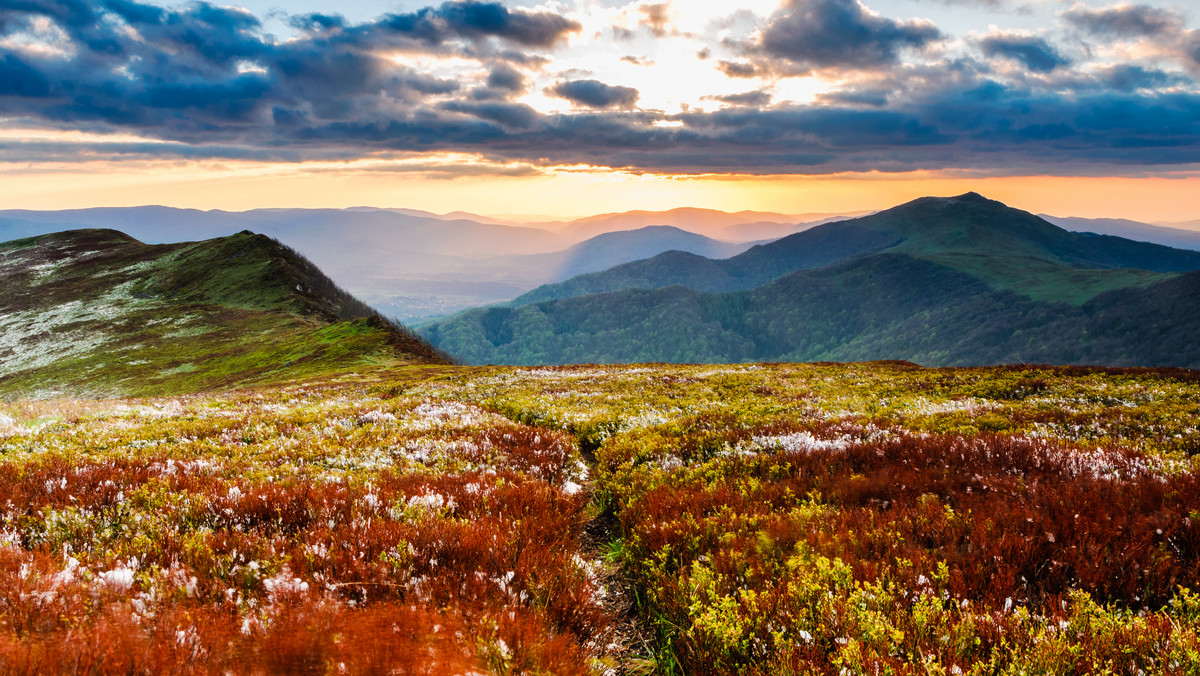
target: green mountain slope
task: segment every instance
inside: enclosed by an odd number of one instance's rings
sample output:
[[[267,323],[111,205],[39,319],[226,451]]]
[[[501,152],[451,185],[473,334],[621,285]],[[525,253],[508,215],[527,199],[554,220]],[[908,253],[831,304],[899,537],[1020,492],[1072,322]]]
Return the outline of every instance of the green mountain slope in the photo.
[[[186,391],[283,380],[357,369],[379,364],[422,363],[442,361],[434,350],[341,290],[307,260],[272,239],[247,232],[197,243],[147,245],[114,230],[77,230],[0,244],[0,395],[45,396],[61,392],[107,396]]]
[[[1135,285],[1148,285],[1165,279],[1159,275],[1200,269],[1200,253],[1116,237],[1069,232],[1038,217],[972,193],[949,198],[927,197],[861,218],[822,225],[749,250],[724,261],[707,261],[667,254],[536,289],[514,300],[513,305],[633,288],[657,288],[680,284],[702,291],[717,292],[752,288],[794,271],[813,269],[876,253],[902,253],[969,274],[998,290],[1011,290],[1036,300],[1080,304],[1105,291]]]
[[[710,294],[679,286],[650,290],[633,290],[543,302],[514,308],[480,308],[428,329],[426,335],[436,344],[471,363],[542,364],[639,362],[844,361],[902,359],[933,365],[971,365],[1019,362],[1200,367],[1200,345],[1193,338],[1200,329],[1200,272],[1174,277],[1148,287],[1133,287],[1102,294],[1082,305],[1037,301],[1011,291],[996,290],[977,278],[939,264],[902,254],[882,254],[823,269],[797,272],[752,290]]]

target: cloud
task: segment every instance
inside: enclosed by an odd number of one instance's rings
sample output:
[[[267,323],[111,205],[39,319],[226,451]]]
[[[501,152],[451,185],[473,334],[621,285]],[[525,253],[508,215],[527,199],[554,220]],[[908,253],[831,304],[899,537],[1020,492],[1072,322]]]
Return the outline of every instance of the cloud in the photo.
[[[290,25],[301,30],[314,33],[319,32],[324,32],[342,29],[346,27],[346,22],[343,16],[317,13],[292,16],[289,21]]]
[[[105,4],[109,10],[115,12],[128,22],[132,24],[159,24],[166,13],[161,7],[144,5],[128,0],[107,0]]]
[[[497,123],[507,128],[518,129],[526,129],[533,126],[538,121],[539,115],[533,108],[523,104],[496,102],[477,103],[471,102],[452,101],[442,105],[442,109],[450,111],[464,113],[480,119]]]
[[[718,62],[718,69],[728,77],[739,78],[750,78],[757,77],[762,74],[760,68],[754,64],[750,63],[725,61],[723,60]]]
[[[887,105],[888,97],[886,92],[866,90],[846,90],[819,94],[817,98],[823,103],[838,106],[847,106],[858,107],[863,106],[881,108]]]
[[[531,12],[523,10],[510,10],[498,2],[481,2],[466,0],[445,3],[438,8],[426,8],[410,13],[389,15],[381,22],[387,29],[396,33],[414,37],[428,43],[439,44],[454,37],[477,39],[485,37],[497,37],[530,47],[551,47],[571,33],[579,31],[582,27],[578,22],[547,12]]]
[[[1009,7],[1011,4],[1010,0],[933,0],[941,4],[951,6],[981,7],[988,9],[1001,9]]]
[[[749,92],[727,95],[718,95],[703,97],[707,100],[713,100],[733,105],[742,106],[763,107],[771,103],[772,96],[769,92],[762,90],[754,90]]]
[[[1098,74],[1100,79],[1107,88],[1121,92],[1128,93],[1140,89],[1152,89],[1184,82],[1185,78],[1154,69],[1147,69],[1141,66],[1128,64],[1119,64],[1101,69]]]
[[[610,28],[614,40],[621,41],[632,41],[637,37],[637,33],[630,29],[620,26],[611,26]]]
[[[1001,57],[1017,61],[1025,65],[1029,70],[1039,73],[1047,73],[1064,66],[1070,65],[1071,61],[1062,55],[1044,39],[1038,37],[1013,33],[993,33],[982,38],[978,43],[984,54],[990,57]]]
[[[17,96],[33,98],[39,98],[48,96],[50,92],[50,82],[44,75],[16,55],[10,53],[5,55],[0,62],[0,96]]]
[[[639,97],[639,90],[629,87],[609,85],[596,80],[575,80],[558,83],[546,91],[551,94],[571,101],[577,104],[595,108],[632,107],[637,101]]]
[[[762,31],[759,49],[766,55],[787,61],[804,69],[865,69],[891,65],[897,61],[901,50],[909,48],[919,49],[943,37],[940,31],[930,23],[916,20],[898,21],[871,13],[859,0],[788,0],[782,9],[775,13]]]
[[[1161,34],[1178,32],[1183,26],[1183,17],[1173,10],[1141,4],[1123,4],[1096,9],[1092,9],[1078,2],[1063,14],[1064,18],[1073,25],[1095,35],[1127,37],[1153,37]]]
[[[557,14],[479,2],[453,2],[358,23],[333,14],[305,14],[289,19],[298,32],[288,40],[273,39],[251,13],[200,2],[163,8],[130,0],[9,0],[0,11],[0,39],[17,46],[0,54],[0,118],[31,128],[137,137],[145,142],[4,144],[0,163],[50,158],[210,157],[292,162],[461,153],[487,158],[492,164],[534,167],[585,164],[642,172],[699,173],[824,173],[956,169],[997,173],[1094,171],[1097,165],[1137,174],[1151,167],[1200,162],[1200,98],[1196,76],[1151,59],[1200,58],[1200,32],[1177,27],[1144,62],[1096,62],[1083,49],[1077,67],[1044,38],[999,32],[979,38],[975,55],[920,51],[942,37],[930,24],[879,17],[854,0],[796,0],[742,32],[741,43],[711,42],[711,60],[694,64],[712,78],[714,65],[729,77],[760,78],[733,94],[698,91],[681,114],[638,108],[640,91],[612,78],[545,67],[578,24]],[[770,92],[791,92],[773,78],[818,70],[832,71],[808,104],[774,101]],[[576,106],[563,113],[541,113],[523,102],[522,94],[541,92],[568,100]],[[1022,68],[992,68],[984,56],[1021,63]],[[721,102],[708,111],[695,107],[702,101]]]
[[[669,15],[670,2],[653,3],[642,5],[638,8],[639,12],[643,15],[640,23],[648,27],[653,35],[657,37],[664,37],[667,33],[667,26],[670,24]]]
[[[157,13],[133,2],[124,1],[119,3],[123,10],[118,12],[147,42],[170,48],[172,55],[185,55],[195,65],[227,67],[240,60],[256,58],[268,52],[270,47],[257,34],[261,26],[257,18],[245,10],[215,6],[205,3],[196,3],[174,11]]]
[[[506,64],[500,64],[492,68],[487,79],[487,86],[494,89],[499,89],[506,90],[510,92],[520,92],[525,90],[526,86],[526,77],[519,71]]]
[[[1140,41],[1142,49],[1177,61],[1194,72],[1200,72],[1200,30],[1187,30],[1184,15],[1177,10],[1141,4],[1121,4],[1094,9],[1078,2],[1062,15],[1071,25],[1099,38],[1116,38]]]

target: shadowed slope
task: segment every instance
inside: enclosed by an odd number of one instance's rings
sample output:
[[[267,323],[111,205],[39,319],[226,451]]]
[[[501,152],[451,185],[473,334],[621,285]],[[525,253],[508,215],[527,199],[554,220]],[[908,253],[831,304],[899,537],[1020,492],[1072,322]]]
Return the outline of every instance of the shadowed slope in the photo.
[[[425,330],[434,343],[471,363],[541,364],[646,362],[843,361],[902,359],[929,365],[977,365],[1020,362],[1045,363],[1200,367],[1200,346],[1193,338],[1200,329],[1200,272],[1187,273],[1144,288],[1135,286],[1102,294],[1082,305],[1038,301],[1011,291],[994,289],[979,279],[941,264],[891,252],[815,270],[799,271],[748,291],[706,293],[678,285],[657,289],[636,289],[540,302],[518,307],[474,310]]]

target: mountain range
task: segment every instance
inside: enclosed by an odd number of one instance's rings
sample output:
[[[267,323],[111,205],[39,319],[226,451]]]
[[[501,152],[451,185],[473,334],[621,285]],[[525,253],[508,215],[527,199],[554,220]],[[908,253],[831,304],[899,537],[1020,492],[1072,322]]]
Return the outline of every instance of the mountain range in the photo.
[[[471,363],[552,363],[639,361],[704,362],[906,359],[926,364],[974,364],[1016,362],[1139,364],[1200,366],[1200,345],[1191,340],[1200,317],[1200,253],[1108,235],[1071,232],[1030,214],[970,192],[954,198],[924,198],[868,216],[817,226],[720,261],[674,251],[536,289],[503,306],[475,309],[426,326],[422,333],[439,347]]]
[[[58,393],[99,396],[153,394],[162,391],[197,390],[284,381],[407,364],[443,363],[442,356],[421,340],[339,288],[312,263],[284,245],[262,235],[247,232],[195,243],[148,245],[115,230],[89,228],[0,243],[0,391],[19,396],[44,397]]]
[[[710,230],[759,228],[774,214],[691,211],[633,212],[622,222],[635,228],[599,233],[560,249],[555,247],[616,223],[617,215],[530,227],[404,210],[261,210],[238,213],[146,208],[0,213],[0,234],[34,234],[0,246],[0,385],[9,392],[153,393],[167,381],[196,380],[197,388],[268,382],[391,364],[439,362],[446,353],[468,363],[710,362],[904,359],[937,366],[1029,362],[1200,366],[1200,348],[1192,338],[1200,326],[1200,252],[1093,231],[1121,232],[1187,245],[1191,233],[1127,221],[1058,219],[1080,233],[976,194],[945,198],[930,197],[855,218],[791,225],[792,234],[758,243],[719,240],[672,225],[644,225],[645,220],[689,220]],[[504,303],[471,309],[420,326],[420,338],[385,317],[322,272],[321,260],[330,260],[359,284],[383,287],[417,268],[428,275],[409,280],[438,298],[467,303],[489,294]],[[81,220],[110,225],[153,241],[212,234],[242,223],[286,235],[317,252],[314,261],[278,240],[246,230],[197,242],[145,243],[115,229],[91,228],[39,235]],[[552,281],[523,292],[515,277]]]
[[[793,218],[778,214],[743,212],[735,214],[699,209],[611,214],[573,221],[522,224],[463,213],[441,215],[410,209],[261,209],[243,212],[209,211],[151,206],[54,211],[0,210],[0,241],[84,228],[113,228],[148,243],[172,243],[221,237],[248,230],[274,237],[314,261],[336,282],[386,315],[407,322],[426,320],[467,308],[511,299],[538,286],[674,249],[716,258],[734,255],[754,242],[795,232],[831,215],[815,214]]]

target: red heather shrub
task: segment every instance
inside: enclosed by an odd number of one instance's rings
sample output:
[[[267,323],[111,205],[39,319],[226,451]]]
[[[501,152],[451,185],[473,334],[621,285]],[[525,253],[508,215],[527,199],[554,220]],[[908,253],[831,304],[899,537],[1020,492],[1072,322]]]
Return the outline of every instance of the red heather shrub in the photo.
[[[844,561],[855,581],[888,585],[881,610],[905,638],[863,658],[867,669],[921,674],[913,663],[926,657],[963,668],[1012,650],[1041,650],[1028,626],[1007,610],[1021,605],[1055,623],[1066,616],[1070,591],[1083,590],[1100,602],[1133,609],[1158,610],[1175,597],[1179,586],[1200,586],[1200,526],[1193,512],[1200,503],[1200,480],[1192,473],[1166,473],[1151,459],[1129,450],[1100,451],[1037,439],[1003,436],[918,435],[833,425],[777,426],[750,434],[746,430],[712,431],[701,446],[688,439],[669,451],[694,458],[691,467],[667,471],[614,462],[612,477],[632,477],[632,483],[602,486],[622,497],[627,563],[647,593],[644,610],[687,669],[723,673],[769,673],[790,663],[797,672],[837,673],[830,661],[842,646],[832,639],[857,634],[847,596],[797,597],[787,582],[794,555]],[[1062,662],[1090,674],[1092,662],[1131,672],[1149,667],[1175,628],[1166,616],[1154,615],[1140,624],[1141,629],[1081,631],[1066,638],[1075,651]],[[737,601],[727,614],[725,639],[691,629],[697,620],[695,561],[716,575],[716,595]],[[829,603],[819,635],[776,643],[773,632],[809,618],[812,604]],[[931,593],[945,614],[938,628],[919,624],[913,603]],[[962,603],[989,620],[959,626]],[[768,441],[797,434],[794,451]],[[762,439],[757,453],[742,453],[753,436]]]
[[[500,472],[378,474],[352,483],[290,479],[264,483],[171,469],[167,458],[73,462],[52,456],[24,464],[0,463],[0,503],[8,505],[2,528],[18,535],[20,547],[0,547],[0,671],[126,673],[338,673],[460,673],[477,670],[580,674],[589,672],[584,645],[609,619],[592,596],[593,584],[572,558],[579,549],[587,495],[566,493],[553,485],[565,480],[564,464],[573,456],[567,436],[523,427],[475,432],[461,448],[463,461],[506,468]],[[127,586],[106,587],[101,575],[136,558],[138,562]],[[51,510],[68,517],[47,526]],[[63,578],[64,565],[79,572]]]

